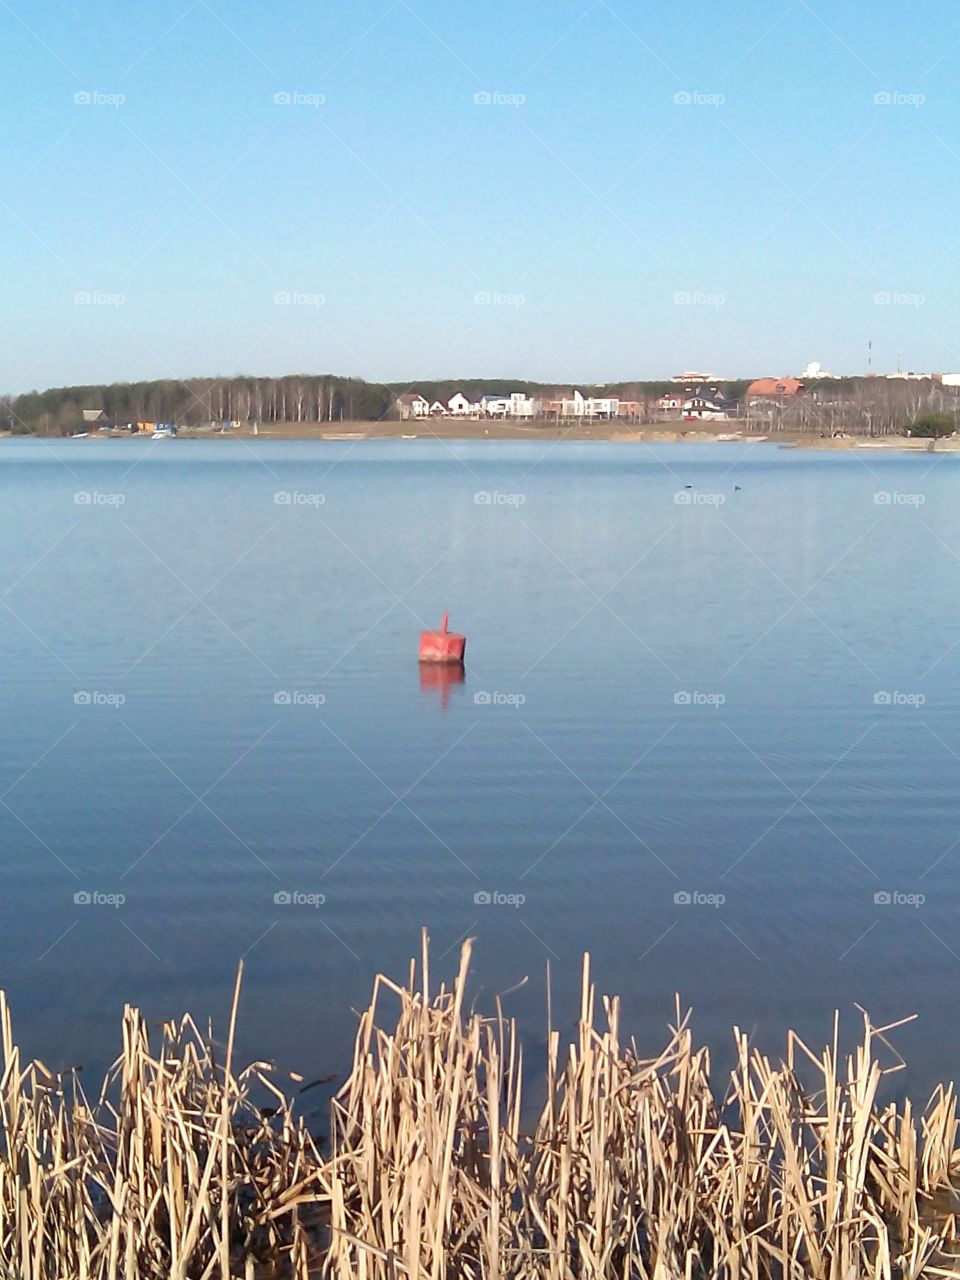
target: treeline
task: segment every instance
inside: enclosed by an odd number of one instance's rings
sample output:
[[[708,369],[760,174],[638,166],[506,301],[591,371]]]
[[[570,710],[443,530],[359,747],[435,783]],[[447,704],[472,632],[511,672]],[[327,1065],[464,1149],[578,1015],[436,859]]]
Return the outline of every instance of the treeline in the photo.
[[[148,381],[135,383],[62,387],[20,395],[11,402],[10,410],[13,431],[43,435],[71,434],[80,428],[84,410],[102,410],[110,423],[149,422],[171,422],[192,427],[210,422],[307,422],[378,419],[390,415],[395,397],[390,387],[332,375],[292,375],[279,378],[238,377]]]
[[[805,395],[779,405],[765,404],[744,408],[744,416],[754,425],[775,430],[821,433],[825,435],[858,434],[873,436],[904,433],[929,434],[923,424],[932,415],[941,425],[932,435],[950,434],[942,427],[949,419],[951,431],[957,428],[960,403],[956,390],[944,387],[937,380],[888,378],[880,377],[820,379],[806,383]]]

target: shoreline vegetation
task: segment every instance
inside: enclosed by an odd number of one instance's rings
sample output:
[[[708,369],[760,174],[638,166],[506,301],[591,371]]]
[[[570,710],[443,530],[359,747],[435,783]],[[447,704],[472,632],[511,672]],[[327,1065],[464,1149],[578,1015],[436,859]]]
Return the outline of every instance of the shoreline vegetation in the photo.
[[[954,1185],[960,1173],[957,1101],[952,1085],[939,1087],[923,1112],[877,1099],[882,1078],[903,1065],[887,1037],[898,1025],[874,1027],[865,1013],[859,1046],[847,1056],[833,1041],[816,1054],[790,1032],[784,1061],[774,1064],[735,1029],[736,1063],[728,1081],[712,1081],[709,1050],[695,1047],[689,1016],[678,1009],[662,1053],[646,1058],[621,1037],[619,999],[598,996],[585,955],[579,1019],[568,1042],[548,1023],[542,1111],[531,1129],[520,1122],[530,1078],[518,1029],[497,1004],[495,1017],[481,1017],[466,1001],[472,942],[464,943],[453,986],[432,987],[427,932],[404,985],[379,975],[358,1026],[352,1068],[331,1104],[328,1132],[312,1135],[292,1100],[299,1082],[260,1061],[238,1071],[233,1057],[242,971],[238,973],[225,1049],[188,1017],[165,1025],[154,1045],[142,1014],[128,1007],[122,1022],[122,1051],[96,1098],[85,1096],[75,1072],[58,1075],[20,1056],[5,999],[0,997],[3,1067],[0,1096],[0,1272],[17,1280],[225,1279],[441,1279],[773,1280],[934,1277],[960,1274]]]

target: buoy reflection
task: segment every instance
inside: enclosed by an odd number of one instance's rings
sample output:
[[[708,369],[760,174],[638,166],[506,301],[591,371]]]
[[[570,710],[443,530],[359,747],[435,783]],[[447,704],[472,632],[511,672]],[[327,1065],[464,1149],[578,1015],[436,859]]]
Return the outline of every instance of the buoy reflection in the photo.
[[[465,682],[465,669],[461,663],[419,663],[420,688],[422,693],[439,696],[441,708],[446,709],[449,701],[451,688]]]

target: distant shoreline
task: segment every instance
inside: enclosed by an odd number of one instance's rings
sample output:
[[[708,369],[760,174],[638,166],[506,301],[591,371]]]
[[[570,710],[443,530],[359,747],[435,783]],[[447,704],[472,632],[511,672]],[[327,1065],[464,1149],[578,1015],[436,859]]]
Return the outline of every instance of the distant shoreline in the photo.
[[[933,451],[933,440],[900,436],[826,438],[814,433],[747,431],[735,421],[710,423],[665,422],[642,425],[613,421],[576,422],[566,426],[543,422],[525,423],[514,420],[447,419],[424,421],[378,421],[278,423],[260,427],[257,432],[249,425],[225,433],[188,427],[180,428],[178,440],[216,440],[242,439],[350,442],[392,440],[467,442],[490,440],[537,441],[550,445],[567,442],[611,442],[627,444],[713,443],[731,446],[761,444],[822,451],[881,450],[920,452]],[[119,441],[151,438],[146,435],[102,435],[96,431],[82,439]],[[960,438],[936,440],[936,452],[960,452]],[[0,439],[42,439],[56,443],[71,437],[41,437],[0,433]]]

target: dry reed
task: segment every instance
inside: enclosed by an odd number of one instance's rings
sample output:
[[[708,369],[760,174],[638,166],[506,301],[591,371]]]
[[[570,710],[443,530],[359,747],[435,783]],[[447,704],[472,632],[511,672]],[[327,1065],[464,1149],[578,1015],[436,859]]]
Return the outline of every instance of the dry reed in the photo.
[[[370,1005],[360,1016],[352,1070],[331,1105],[329,1150],[320,1151],[273,1069],[261,1062],[235,1073],[232,1059],[240,974],[225,1054],[187,1018],[164,1026],[154,1053],[141,1014],[125,1010],[122,1052],[92,1106],[72,1075],[55,1077],[41,1062],[22,1064],[5,1000],[0,996],[3,1072],[0,1084],[0,1274],[4,1280],[105,1280],[281,1277],[377,1280],[513,1279],[761,1280],[893,1280],[960,1275],[952,1188],[960,1171],[957,1102],[952,1085],[938,1089],[918,1122],[909,1107],[877,1102],[889,1027],[874,1027],[866,1015],[857,1051],[843,1056],[837,1037],[817,1055],[791,1033],[784,1062],[774,1065],[736,1031],[736,1061],[725,1095],[711,1089],[709,1052],[694,1045],[688,1017],[678,1012],[662,1054],[643,1059],[632,1042],[621,1043],[618,999],[597,996],[585,956],[577,1034],[568,1045],[550,1028],[541,1114],[530,1131],[521,1127],[525,1073],[517,1027],[501,1013],[487,1019],[463,1006],[472,945],[464,944],[455,983],[431,995],[427,935],[418,972],[413,961],[405,987],[377,976]],[[390,1031],[378,1025],[385,997],[399,1006]],[[274,1104],[261,1109],[253,1099],[269,1094]]]

